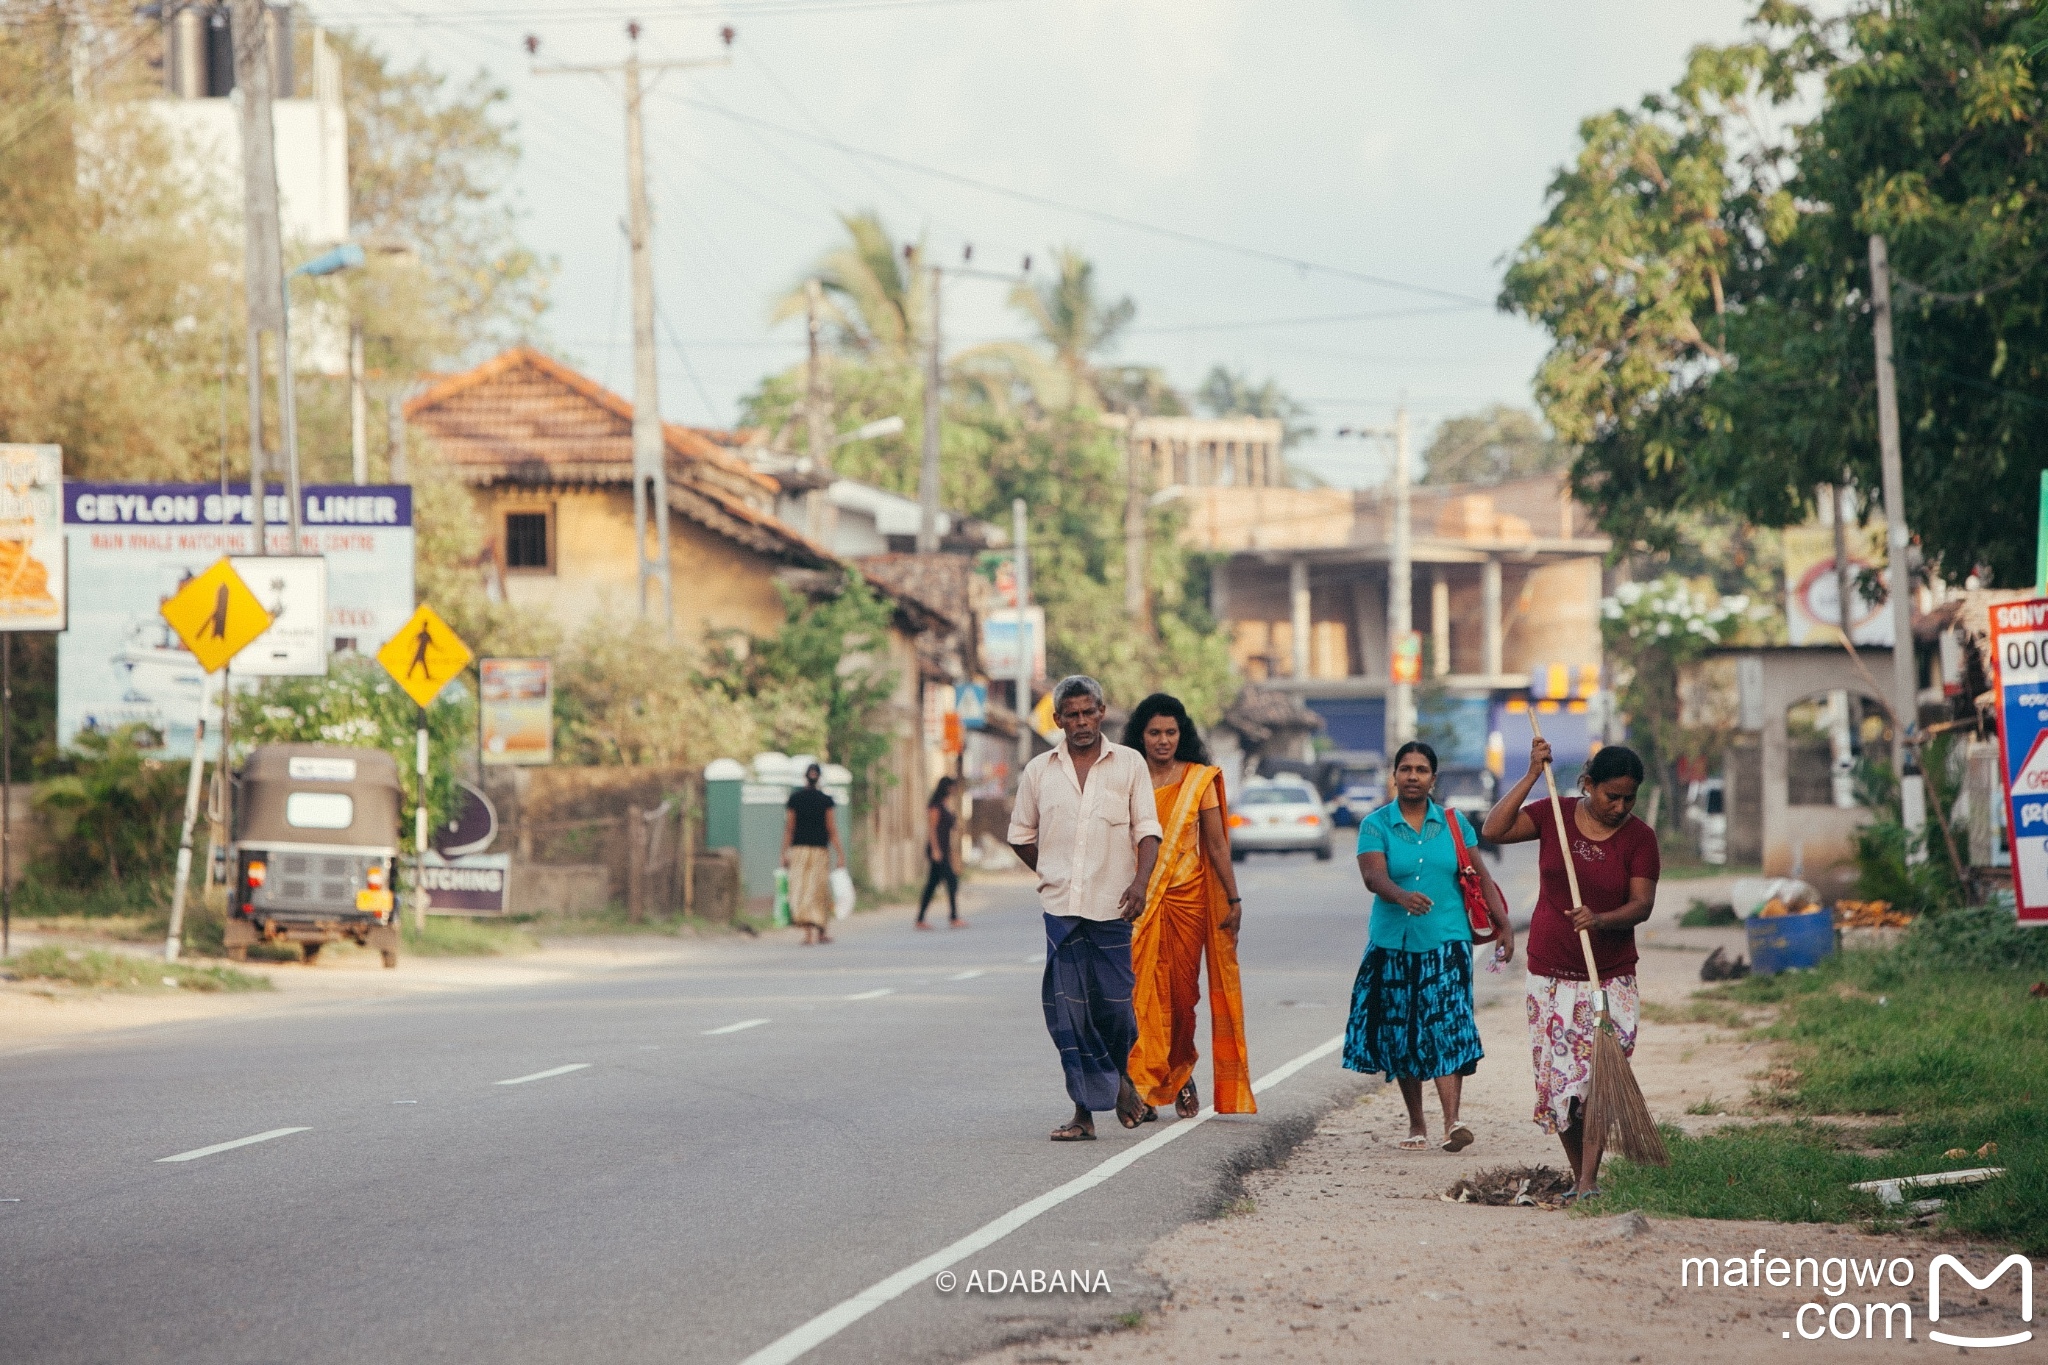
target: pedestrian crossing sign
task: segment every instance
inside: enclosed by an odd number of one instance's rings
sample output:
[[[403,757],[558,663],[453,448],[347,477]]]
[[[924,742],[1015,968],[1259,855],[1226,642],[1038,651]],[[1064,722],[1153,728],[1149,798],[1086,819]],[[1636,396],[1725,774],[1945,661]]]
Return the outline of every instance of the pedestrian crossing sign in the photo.
[[[188,579],[160,605],[161,614],[208,674],[215,673],[271,626],[273,618],[224,556],[205,571]]]
[[[403,628],[379,649],[376,658],[393,679],[423,708],[431,704],[447,683],[460,674],[473,658],[472,651],[430,607],[422,603]]]

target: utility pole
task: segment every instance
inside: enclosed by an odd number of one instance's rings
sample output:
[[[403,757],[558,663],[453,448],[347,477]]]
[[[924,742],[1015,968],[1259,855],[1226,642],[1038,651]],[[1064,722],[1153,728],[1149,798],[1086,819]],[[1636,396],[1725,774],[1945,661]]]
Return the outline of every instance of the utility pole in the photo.
[[[1031,757],[1031,686],[1035,651],[1028,633],[1029,586],[1026,503],[1021,497],[1013,500],[1013,519],[1014,575],[1016,592],[1018,657],[1015,673],[1015,703],[1018,725],[1016,768],[1018,781]]]
[[[1888,579],[1894,625],[1893,663],[1894,771],[1900,775],[1902,810],[1909,851],[1921,837],[1925,818],[1924,791],[1911,748],[1917,739],[1917,675],[1912,629],[1911,573],[1908,558],[1910,541],[1904,505],[1900,431],[1893,354],[1891,289],[1887,245],[1883,235],[1871,234],[1868,247],[1871,271],[1882,490],[1887,524]]]
[[[642,28],[635,20],[625,26],[631,45],[624,63],[533,66],[534,75],[621,73],[624,81],[628,207],[627,231],[631,257],[635,375],[633,428],[633,500],[640,615],[644,620],[649,613],[650,585],[659,584],[663,625],[671,640],[674,633],[673,596],[669,556],[669,519],[666,494],[665,443],[661,420],[655,342],[655,299],[651,255],[651,209],[646,185],[643,108],[644,91],[668,71],[728,65],[731,57],[642,63],[636,47]],[[529,55],[537,54],[539,39],[529,34],[525,44]],[[720,33],[729,48],[735,32],[729,26]],[[655,548],[649,548],[649,519],[653,522]],[[652,73],[654,80],[643,86],[642,71]]]
[[[358,485],[368,484],[367,397],[365,385],[365,356],[363,328],[359,321],[351,326],[349,363],[350,367],[350,425],[353,482]]]
[[[941,349],[941,271],[935,263],[930,269],[930,333],[924,401],[924,424],[919,488],[920,514],[917,548],[919,554],[934,554],[939,550],[938,520],[940,497],[940,419],[942,372]]]
[[[1412,632],[1412,544],[1409,427],[1406,409],[1397,409],[1394,431],[1395,449],[1393,472],[1393,528],[1389,576],[1389,605],[1390,659],[1396,658]],[[1395,746],[1414,738],[1417,725],[1413,685],[1403,680],[1391,683],[1386,725],[1390,742]]]
[[[1146,623],[1145,502],[1141,473],[1134,452],[1132,437],[1135,414],[1126,410],[1121,431],[1126,478],[1125,533],[1125,610],[1134,627],[1142,632]]]
[[[402,398],[395,392],[386,397],[388,482],[405,483],[410,482],[405,445],[405,430]]]
[[[271,105],[273,65],[265,0],[232,0],[230,31],[241,111],[244,190],[248,397],[254,554],[267,555],[266,505],[268,466],[263,444],[262,395],[263,333],[275,332],[281,337],[278,380],[281,424],[291,399],[292,377],[288,343],[282,343],[285,304],[274,136]]]
[[[825,542],[830,534],[831,506],[829,494],[833,444],[824,383],[821,343],[822,286],[815,277],[805,280],[807,336],[806,415],[809,459],[813,475],[829,480],[825,487],[810,490],[808,494],[807,532],[813,540]]]

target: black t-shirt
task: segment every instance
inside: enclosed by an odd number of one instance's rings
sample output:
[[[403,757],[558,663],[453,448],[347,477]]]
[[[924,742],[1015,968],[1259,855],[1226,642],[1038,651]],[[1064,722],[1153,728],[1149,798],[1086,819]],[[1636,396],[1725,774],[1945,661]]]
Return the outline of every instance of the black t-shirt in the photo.
[[[826,822],[827,814],[835,805],[834,799],[828,793],[815,788],[805,787],[792,792],[787,801],[787,808],[796,814],[791,844],[798,846],[829,847],[829,835]]]
[[[942,856],[937,861],[950,863],[952,834],[956,821],[956,815],[948,808],[942,806],[937,808],[938,812],[937,828],[935,837],[937,846]],[[926,852],[929,860],[931,850],[928,845]]]

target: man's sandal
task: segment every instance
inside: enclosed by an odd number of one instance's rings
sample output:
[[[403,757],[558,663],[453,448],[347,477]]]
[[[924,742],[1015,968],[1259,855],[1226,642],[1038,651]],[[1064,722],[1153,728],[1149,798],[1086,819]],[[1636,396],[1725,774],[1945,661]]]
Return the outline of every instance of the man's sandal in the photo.
[[[1455,1123],[1447,1132],[1444,1140],[1441,1145],[1443,1152],[1456,1153],[1473,1144],[1477,1140],[1472,1131],[1462,1123]]]
[[[1201,1107],[1196,1084],[1191,1080],[1182,1087],[1175,1101],[1175,1111],[1181,1118],[1194,1118],[1200,1111]]]
[[[1094,1132],[1078,1123],[1071,1122],[1051,1132],[1050,1140],[1056,1142],[1076,1142],[1097,1140]]]
[[[1422,1152],[1428,1150],[1430,1144],[1427,1134],[1412,1134],[1399,1141],[1396,1145],[1401,1151]]]

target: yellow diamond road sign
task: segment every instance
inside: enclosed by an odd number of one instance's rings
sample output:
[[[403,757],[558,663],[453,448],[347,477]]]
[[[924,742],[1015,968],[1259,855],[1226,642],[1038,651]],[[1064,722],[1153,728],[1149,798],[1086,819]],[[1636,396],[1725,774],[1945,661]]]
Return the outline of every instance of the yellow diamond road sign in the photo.
[[[229,560],[224,557],[202,573],[187,580],[160,606],[161,613],[208,674],[217,671],[270,627],[273,618],[233,568]]]
[[[463,670],[473,657],[471,650],[429,606],[422,604],[402,629],[378,651],[377,660],[401,687],[423,708],[431,704],[443,687]]]

